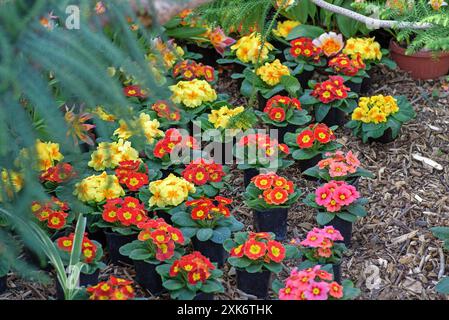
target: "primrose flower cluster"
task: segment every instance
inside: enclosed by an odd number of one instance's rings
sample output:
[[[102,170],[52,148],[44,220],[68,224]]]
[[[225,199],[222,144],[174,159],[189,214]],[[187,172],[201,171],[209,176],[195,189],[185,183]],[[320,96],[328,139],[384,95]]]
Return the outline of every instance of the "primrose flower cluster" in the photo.
[[[231,249],[230,254],[231,257],[241,258],[242,257],[246,257],[251,260],[258,260],[263,261],[268,263],[271,261],[278,263],[282,262],[286,255],[284,246],[280,242],[273,240],[269,233],[256,233],[250,232],[248,238],[246,242],[235,247]]]
[[[296,139],[297,145],[302,149],[306,149],[311,148],[318,144],[326,144],[332,141],[336,140],[336,137],[332,129],[331,129],[326,125],[322,123],[313,124],[299,133]]]
[[[382,54],[380,44],[373,39],[375,38],[349,38],[346,42],[346,44],[342,52],[354,58],[356,58],[359,54],[363,61],[367,61],[382,60]]]
[[[319,300],[340,299],[344,297],[343,287],[333,280],[332,274],[324,270],[322,270],[320,265],[303,270],[299,270],[296,268],[292,270],[289,277],[285,281],[285,287],[279,291],[279,300]]]
[[[188,108],[196,108],[204,104],[204,103],[213,102],[217,99],[217,94],[216,92],[207,81],[195,79],[190,81],[180,81],[175,85],[168,87],[173,92],[171,99],[174,103],[181,104]]]
[[[263,112],[265,112],[271,120],[281,122],[286,119],[286,115],[289,109],[298,110],[302,110],[301,104],[299,100],[295,98],[291,98],[287,96],[277,95],[268,100]]]
[[[226,173],[223,170],[223,166],[214,162],[213,160],[206,160],[202,158],[197,159],[188,164],[181,174],[185,180],[192,183],[196,186],[201,186],[211,182],[221,182]]]
[[[331,154],[330,152],[325,154],[325,159],[319,161],[318,165],[320,169],[325,169],[329,171],[329,175],[333,178],[346,176],[348,174],[352,174],[356,172],[358,167],[360,166],[360,162],[357,157],[352,151],[348,151],[345,155],[342,151],[337,151]]]
[[[333,180],[320,187],[315,191],[315,202],[319,205],[326,208],[327,212],[339,212],[342,208],[350,205],[361,197],[355,187],[343,181],[335,181]]]
[[[330,67],[337,73],[340,73],[346,76],[350,76],[351,77],[357,75],[359,71],[365,69],[366,66],[362,59],[360,54],[356,54],[354,58],[350,58],[344,54],[340,54],[329,60],[328,65]]]
[[[170,278],[182,278],[187,279],[188,283],[192,285],[195,285],[200,282],[204,283],[208,280],[211,275],[211,271],[215,270],[215,266],[210,262],[210,260],[197,251],[196,251],[191,254],[186,255],[175,261],[171,266],[169,274]]]
[[[135,292],[132,286],[132,281],[127,280],[111,276],[108,281],[101,282],[96,285],[87,288],[87,292],[90,300],[130,300],[135,298]]]
[[[198,144],[195,138],[191,136],[182,135],[180,131],[174,128],[171,128],[165,132],[164,138],[160,140],[155,144],[153,152],[154,157],[161,159],[169,158],[170,154],[174,151],[176,147],[194,149],[199,149]]]
[[[37,166],[40,171],[45,171],[54,166],[57,162],[61,161],[65,158],[60,151],[59,144],[50,142],[42,142],[39,138],[36,142],[35,146],[37,154],[38,161]],[[22,154],[26,153],[26,150],[23,150]]]
[[[317,257],[327,258],[331,257],[332,253],[332,249],[335,241],[340,241],[344,240],[340,232],[331,226],[327,226],[322,229],[315,228],[307,233],[306,239],[300,242],[296,240],[292,240],[291,244],[298,244],[304,248],[313,249],[313,254]]]
[[[96,244],[91,241],[85,233],[82,240],[82,258],[84,262],[88,264],[93,262],[96,258],[98,248]],[[58,248],[66,252],[71,253],[73,246],[75,235],[73,232],[69,236],[65,237],[61,237],[57,239],[56,243]]]
[[[147,165],[139,161],[124,161],[119,163],[119,167],[115,170],[115,174],[118,179],[119,183],[126,186],[128,190],[133,192],[137,191],[144,186],[148,184],[149,180],[148,173],[148,169]]]
[[[261,51],[262,44],[261,35],[255,32],[247,36],[244,36],[240,39],[231,48],[232,52],[234,52],[239,60],[245,63],[249,63],[256,64],[259,58],[263,61],[267,60],[269,54],[274,48],[272,44],[265,42],[263,47]]]
[[[109,223],[113,224],[118,227],[122,227],[137,226],[148,219],[144,205],[137,199],[129,196],[124,198],[113,199],[107,200],[103,207],[103,211],[102,216],[103,220]]]
[[[149,206],[152,207],[164,208],[169,207],[174,207],[179,205],[188,199],[189,194],[196,192],[195,185],[182,178],[177,177],[173,174],[170,174],[166,179],[154,181],[149,184],[149,189],[152,195],[149,201]]]
[[[125,195],[125,191],[121,186],[118,179],[115,175],[108,175],[105,171],[99,175],[93,175],[86,178],[79,182],[75,186],[74,195],[77,196],[80,201],[87,202],[94,202],[99,203],[106,199],[115,199],[121,197]]]
[[[352,120],[361,121],[365,123],[375,123],[375,124],[387,122],[389,116],[398,112],[399,111],[399,107],[395,98],[391,96],[377,95],[376,96],[366,97],[361,97],[359,101],[359,106],[353,111],[352,116]]]
[[[257,69],[256,73],[264,82],[270,86],[275,86],[280,83],[283,76],[289,76],[290,72],[289,68],[281,63],[279,59],[275,59],[272,63],[267,62],[262,66]]]
[[[318,99],[323,103],[327,104],[336,100],[342,100],[348,97],[348,93],[351,89],[344,85],[344,79],[339,76],[329,76],[329,79],[323,82],[316,84],[311,94],[314,97]]]
[[[181,118],[181,112],[172,106],[171,106],[169,102],[162,100],[158,101],[152,105],[152,110],[155,111],[158,117],[166,120],[175,122],[180,120]]]
[[[87,165],[97,171],[105,170],[107,168],[113,169],[117,167],[121,162],[126,161],[133,160],[135,161],[140,160],[138,151],[131,146],[131,142],[126,141],[120,138],[118,142],[100,142],[98,146],[96,151],[92,152],[91,159]]]
[[[302,58],[316,62],[319,62],[321,55],[321,48],[315,46],[312,39],[304,37],[301,37],[290,42],[291,47],[290,54],[295,58],[301,57]]]
[[[281,205],[288,201],[290,194],[294,193],[294,186],[293,182],[288,180],[273,173],[269,173],[267,174],[260,174],[251,180],[258,189],[263,191],[262,195],[264,200],[267,204],[276,205]]]
[[[295,27],[299,26],[301,23],[297,21],[287,20],[286,21],[280,22],[278,22],[277,27],[273,30],[273,34],[278,37],[283,38],[285,39]]]
[[[145,113],[141,113],[138,118],[128,122],[123,119],[119,120],[119,128],[115,130],[114,135],[116,135],[118,138],[126,140],[137,134],[142,133],[145,137],[148,143],[150,144],[154,142],[154,140],[162,136],[163,136],[163,131],[159,130],[160,124],[157,119],[151,119],[150,115]]]
[[[31,210],[34,215],[38,220],[46,225],[49,229],[58,230],[63,229],[66,225],[67,219],[69,216],[68,212],[70,209],[67,203],[62,201],[55,197],[52,197],[50,201],[43,203],[36,201],[32,202],[31,206]]]
[[[180,77],[184,80],[190,81],[196,79],[203,79],[209,82],[215,82],[215,71],[213,67],[204,65],[196,62],[192,60],[183,60],[175,65],[173,69],[173,76],[176,78]]]
[[[192,200],[186,202],[186,206],[192,208],[191,213],[191,218],[194,220],[215,220],[222,217],[230,217],[230,210],[227,206],[233,203],[231,199],[220,196],[216,196],[215,199],[203,198]]]
[[[155,258],[160,261],[164,261],[170,259],[174,256],[176,244],[183,245],[185,240],[182,232],[178,229],[166,223],[163,219],[159,218],[160,219],[149,219],[143,222],[139,223],[138,227],[142,230],[138,235],[138,240],[148,243],[151,247],[155,246]]]
[[[208,121],[214,125],[214,127],[218,129],[218,128],[227,129],[229,125],[231,119],[241,113],[246,109],[242,106],[240,106],[235,108],[231,108],[228,106],[224,106],[216,110],[212,110],[210,114],[208,116]]]

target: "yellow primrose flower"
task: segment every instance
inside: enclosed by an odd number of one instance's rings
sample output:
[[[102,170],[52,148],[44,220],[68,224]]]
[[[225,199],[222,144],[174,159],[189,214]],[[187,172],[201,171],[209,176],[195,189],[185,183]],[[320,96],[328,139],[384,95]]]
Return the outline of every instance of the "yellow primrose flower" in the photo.
[[[282,76],[286,76],[290,75],[290,71],[287,66],[282,65],[279,59],[276,59],[274,62],[270,63],[266,63],[256,71],[256,74],[266,83],[271,86],[275,86],[280,83]]]
[[[57,162],[61,161],[64,157],[61,153],[59,149],[59,144],[50,142],[42,142],[41,140],[37,139],[35,144],[35,148],[37,153],[37,166],[36,164],[37,169],[41,171],[45,171],[49,168],[54,166]],[[28,151],[24,148],[21,152],[21,156],[28,157]]]
[[[301,23],[297,21],[287,20],[283,22],[279,22],[276,29],[273,30],[273,34],[277,36],[285,39],[295,27],[299,26]]]
[[[174,207],[179,205],[188,199],[189,193],[195,193],[196,190],[193,184],[182,178],[176,176],[171,173],[166,179],[154,181],[149,184],[149,189],[153,196],[149,200],[149,206],[152,207],[164,208],[167,207]]]
[[[365,97],[361,97],[359,101],[359,106],[353,111],[352,116],[352,120],[361,121],[365,123],[376,123],[374,124],[382,123],[387,121],[389,116],[399,111],[399,107],[395,98],[391,96],[375,95],[377,96]]]
[[[128,139],[133,136],[137,134],[144,134],[147,140],[148,144],[152,144],[156,138],[162,137],[164,135],[163,131],[159,130],[160,124],[157,119],[151,119],[150,115],[145,113],[141,113],[138,119],[131,120],[129,124],[131,125],[132,129],[129,128],[128,124],[129,123],[122,119],[119,122],[119,127],[114,131],[114,135],[115,135],[122,139]]]
[[[114,122],[116,119],[117,118],[113,115],[106,112],[101,106],[97,106],[93,112],[93,113],[97,115],[101,120],[109,122]]]
[[[271,43],[265,42],[261,52],[261,49],[262,44],[261,35],[255,32],[248,36],[245,36],[238,40],[231,48],[232,52],[234,52],[239,60],[245,63],[250,63],[256,64],[260,56],[261,61],[267,60],[269,53],[275,48]]]
[[[185,53],[183,49],[177,45],[174,41],[170,41],[167,43],[163,42],[161,38],[157,38],[153,40],[153,48],[158,52],[154,53],[149,53],[147,56],[147,60],[152,61],[150,62],[156,63],[160,59],[162,59],[164,65],[167,69],[171,69],[175,64],[179,60],[183,57]]]
[[[4,193],[6,194],[8,198],[12,198],[14,194],[19,192],[23,188],[24,184],[24,180],[23,175],[15,171],[11,170],[2,169],[0,177],[1,178],[0,187],[0,204],[2,201],[2,194]]]
[[[80,182],[75,185],[75,189],[73,194],[78,197],[79,200],[85,202],[92,201],[97,202],[101,202],[106,199],[113,199],[121,197],[125,195],[123,188],[119,185],[118,178],[114,175],[108,175],[105,171],[100,175],[93,175],[88,177],[84,179]]]
[[[97,150],[93,152],[91,156],[91,160],[88,162],[88,166],[93,168],[94,170],[99,171],[109,168],[113,169],[117,167],[120,162],[129,160],[140,161],[139,155],[138,151],[131,147],[131,142],[119,139],[119,141],[110,143],[106,142],[102,142],[98,145]]]
[[[351,38],[346,41],[346,45],[344,49],[343,48],[343,53],[355,58],[359,55],[364,60],[382,60],[382,54],[380,44],[374,40],[376,38]]]
[[[228,106],[224,106],[217,110],[212,110],[208,117],[208,121],[213,124],[215,128],[221,128],[225,129],[228,128],[228,124],[231,118],[243,112],[244,111],[244,107],[242,106],[234,108],[229,108]]]
[[[190,81],[180,81],[175,85],[168,87],[173,92],[171,99],[174,103],[181,104],[189,108],[194,108],[198,107],[207,102],[214,102],[217,98],[217,93],[207,81],[195,79]]]

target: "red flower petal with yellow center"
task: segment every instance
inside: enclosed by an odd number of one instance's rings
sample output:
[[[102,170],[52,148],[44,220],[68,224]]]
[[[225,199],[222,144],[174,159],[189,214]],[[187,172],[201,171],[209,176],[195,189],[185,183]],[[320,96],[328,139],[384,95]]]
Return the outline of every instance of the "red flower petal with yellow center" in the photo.
[[[271,187],[273,183],[273,179],[271,175],[259,175],[255,177],[253,182],[257,188],[261,190],[265,190],[271,188]]]
[[[197,207],[193,209],[191,215],[192,219],[197,220],[204,220],[207,218],[208,212],[209,211],[207,208]]]
[[[252,260],[256,260],[264,256],[266,252],[266,245],[265,243],[253,240],[249,240],[245,243],[244,248],[244,253],[248,258]]]
[[[242,245],[240,245],[231,249],[230,254],[231,257],[242,257],[244,253],[243,247],[243,243]]]
[[[268,241],[267,244],[267,253],[269,258],[273,261],[278,263],[282,262],[285,257],[285,247],[280,243],[276,241]]]
[[[300,148],[303,149],[312,147],[314,143],[314,133],[310,130],[304,130],[304,131],[300,133],[297,137],[297,143]]]
[[[279,205],[285,203],[288,199],[289,194],[288,191],[282,188],[276,187],[270,193],[270,198],[273,203],[277,205]]]

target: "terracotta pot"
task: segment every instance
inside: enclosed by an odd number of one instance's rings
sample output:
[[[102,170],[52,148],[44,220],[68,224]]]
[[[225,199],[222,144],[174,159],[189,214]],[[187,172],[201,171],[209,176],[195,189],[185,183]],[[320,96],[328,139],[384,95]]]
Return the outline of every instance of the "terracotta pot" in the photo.
[[[405,55],[405,49],[399,46],[395,41],[391,41],[389,49],[390,49],[391,58],[398,64],[399,68],[410,73],[413,79],[434,79],[446,75],[449,70],[449,52],[441,52],[437,54],[430,52],[420,51],[411,55]]]

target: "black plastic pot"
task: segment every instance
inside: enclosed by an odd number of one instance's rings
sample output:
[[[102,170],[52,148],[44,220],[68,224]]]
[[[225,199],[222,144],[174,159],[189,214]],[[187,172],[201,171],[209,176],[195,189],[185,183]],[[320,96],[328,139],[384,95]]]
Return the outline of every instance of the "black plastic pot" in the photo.
[[[234,162],[233,147],[233,143],[234,142],[231,141],[227,142],[215,142],[214,148],[217,153],[214,152],[213,157],[215,163],[220,164],[233,164]],[[222,154],[218,154],[219,151]]]
[[[341,284],[342,279],[341,276],[341,262],[340,264],[336,264],[332,265],[334,277],[334,281],[335,281],[340,284]]]
[[[246,169],[242,172],[244,172],[244,185],[245,189],[251,183],[251,179],[256,176],[259,175],[259,170],[251,168],[252,169]]]
[[[320,160],[321,162],[322,158],[322,154],[318,154],[318,155],[310,159],[300,160],[297,161],[299,167],[302,173],[308,169],[317,165]],[[309,176],[304,175],[303,178],[310,181],[314,181],[318,180],[317,178]]]
[[[99,269],[94,272],[95,273],[89,274],[80,273],[79,285],[82,287],[94,286],[94,285],[98,284],[99,280],[99,275],[100,271]],[[56,290],[56,296],[57,300],[65,300],[64,293],[62,288],[57,278],[55,276]]]
[[[158,211],[155,213],[158,218],[160,218],[164,219],[165,222],[169,224],[173,224],[172,223],[171,215],[168,213],[164,211]]]
[[[370,91],[372,84],[372,80],[371,75],[370,77],[364,78],[363,78],[361,86],[361,93],[364,94],[368,93]]]
[[[169,169],[162,169],[160,170],[162,174],[162,175],[161,179],[165,179],[166,178],[172,173],[173,173],[173,171]]]
[[[7,277],[5,276],[1,277],[0,278],[0,294],[2,294],[6,291],[7,287]]]
[[[257,232],[273,232],[276,236],[276,240],[281,241],[286,240],[287,230],[288,208],[276,208],[265,211],[254,211],[253,215],[253,219],[254,227]]]
[[[352,92],[356,92],[354,93],[360,94],[362,90],[362,85],[363,79],[362,82],[358,83],[352,82],[353,81],[348,81],[344,83],[345,85],[346,86],[350,88]]]
[[[218,67],[217,60],[222,58],[222,56],[213,48],[208,48],[202,47],[192,44],[187,44],[186,46],[189,52],[193,52],[201,54],[203,57],[199,61],[205,65],[207,65],[216,68]]]
[[[211,300],[215,300],[214,293],[208,293],[200,292],[195,296],[193,300],[195,301],[202,300],[208,301]]]
[[[266,271],[255,273],[250,273],[244,270],[237,269],[236,274],[237,288],[242,291],[246,293],[257,297],[261,299],[265,299],[268,295],[269,287],[270,289],[271,283],[272,274],[270,271]]]
[[[339,126],[343,126],[347,121],[346,117],[346,113],[341,110],[337,108],[331,107],[331,108],[326,116],[321,122],[325,124],[329,127],[335,126],[335,125]]]
[[[374,142],[378,142],[384,144],[386,144],[394,141],[395,139],[394,137],[393,139],[393,134],[391,128],[388,128],[381,137],[377,138],[370,138],[367,140],[371,143]]]
[[[353,223],[350,222],[342,219],[336,216],[335,217],[332,221],[327,224],[327,226],[333,226],[336,230],[340,231],[340,232],[344,239],[343,241],[336,241],[339,242],[343,242],[348,248],[351,244],[351,243]]]
[[[89,235],[89,239],[92,240],[96,241],[101,244],[104,249],[107,245],[107,241],[104,229],[98,229],[93,232],[90,232]]]
[[[134,260],[134,265],[136,273],[136,282],[143,288],[149,291],[154,295],[158,295],[162,293],[164,289],[162,284],[162,280],[160,276],[156,271],[156,268],[158,265],[147,263],[142,260]]]
[[[271,127],[270,130],[278,130],[278,141],[280,142],[284,142],[284,138],[286,133],[295,133],[295,132],[298,128],[298,126],[290,124],[286,125],[288,126],[282,127]]]
[[[201,254],[210,259],[210,262],[217,263],[220,268],[224,266],[226,260],[228,255],[224,248],[222,244],[218,244],[210,240],[206,241],[199,241],[195,236],[192,240],[193,247],[195,251],[199,251]]]
[[[126,244],[130,243],[136,239],[136,235],[131,235],[127,236],[121,235],[117,233],[105,231],[107,241],[107,245],[110,259],[113,264],[118,264],[120,262],[132,265],[133,261],[128,257],[120,254],[119,249]]]
[[[308,71],[304,70],[301,74],[297,74],[296,77],[300,83],[302,88],[304,90],[309,88],[308,84],[309,80],[313,77],[314,73],[314,71]]]

